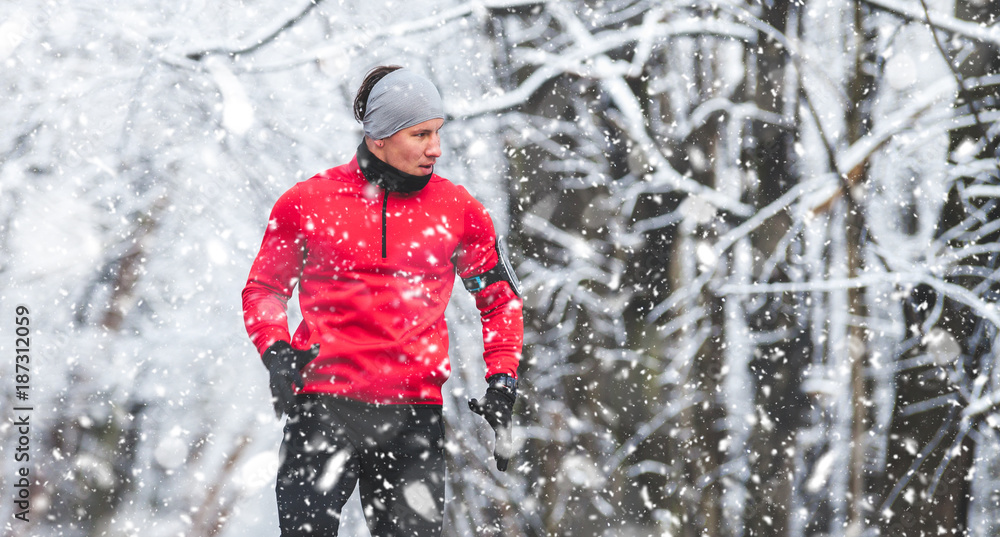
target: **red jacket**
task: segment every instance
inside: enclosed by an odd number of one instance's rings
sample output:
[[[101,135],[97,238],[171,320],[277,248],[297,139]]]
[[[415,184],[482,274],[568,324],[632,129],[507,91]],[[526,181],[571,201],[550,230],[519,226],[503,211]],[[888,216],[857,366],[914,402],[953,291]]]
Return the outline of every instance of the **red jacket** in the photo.
[[[303,369],[304,392],[328,393],[372,403],[442,403],[441,387],[450,375],[447,328],[444,315],[454,284],[456,272],[464,278],[490,270],[497,262],[494,227],[486,209],[463,188],[434,174],[425,188],[413,193],[386,192],[366,181],[355,159],[348,164],[332,168],[292,187],[276,202],[242,296],[244,320],[251,339],[261,354],[277,340],[285,340],[301,350],[319,342],[320,355]],[[482,317],[487,376],[500,373],[516,376],[523,340],[522,303],[507,283],[498,281],[474,295]],[[303,321],[290,339],[286,304],[297,284]]]

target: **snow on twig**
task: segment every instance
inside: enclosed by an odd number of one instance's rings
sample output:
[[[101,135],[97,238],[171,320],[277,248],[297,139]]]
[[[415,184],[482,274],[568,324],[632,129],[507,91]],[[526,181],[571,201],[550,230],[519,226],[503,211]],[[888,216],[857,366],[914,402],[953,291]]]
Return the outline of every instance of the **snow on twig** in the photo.
[[[990,26],[962,20],[938,11],[931,11],[929,16],[931,24],[946,31],[996,46],[1000,46],[1000,26],[994,25]],[[929,18],[924,12],[919,2],[910,2],[898,0],[864,0],[866,3],[912,21],[921,22],[926,22]]]
[[[568,73],[590,78],[602,78],[602,75],[635,76],[634,64],[623,62],[619,65],[606,57],[607,53],[634,43],[642,44],[652,41],[685,35],[700,35],[705,34],[751,41],[755,38],[755,32],[744,25],[726,21],[693,17],[664,23],[648,23],[621,31],[606,32],[595,36],[580,25],[576,37],[586,39],[575,43],[575,48],[554,55],[541,51],[535,51],[521,60],[538,67],[522,84],[513,90],[481,100],[456,104],[448,108],[449,113],[459,117],[467,117],[503,111],[520,106],[551,79]],[[560,21],[572,25],[571,21],[578,18],[558,3],[549,3],[551,12],[562,15]],[[591,61],[596,58],[607,59],[599,69]]]
[[[890,272],[877,274],[868,274],[852,278],[844,278],[802,282],[780,283],[724,285],[717,289],[719,293],[725,295],[752,294],[774,294],[788,292],[798,293],[805,292],[827,292],[889,284],[896,285],[908,285],[925,284],[957,302],[969,307],[996,327],[1000,328],[1000,309],[996,304],[983,299],[961,286],[944,281],[931,275],[915,272]]]
[[[712,251],[716,258],[721,258],[725,252],[740,239],[747,236],[769,219],[786,210],[800,197],[829,182],[829,176],[821,176],[799,184],[759,211],[746,221],[721,237],[713,247]],[[647,316],[649,322],[655,321],[682,302],[687,300],[701,292],[702,288],[711,280],[712,272],[705,271],[690,285],[686,285],[684,289],[671,294],[667,299],[653,307]]]
[[[647,422],[631,437],[606,459],[601,466],[605,472],[609,473],[618,469],[627,457],[633,453],[638,446],[661,427],[669,420],[677,416],[682,412],[698,403],[698,396],[694,395],[678,400],[673,400],[664,405],[654,417]]]
[[[188,59],[199,61],[206,56],[219,54],[224,55],[233,56],[252,53],[263,47],[276,39],[283,33],[293,27],[300,22],[324,0],[309,0],[308,4],[296,15],[289,19],[267,34],[254,40],[252,44],[244,46],[231,48],[217,47],[189,53],[185,55]]]

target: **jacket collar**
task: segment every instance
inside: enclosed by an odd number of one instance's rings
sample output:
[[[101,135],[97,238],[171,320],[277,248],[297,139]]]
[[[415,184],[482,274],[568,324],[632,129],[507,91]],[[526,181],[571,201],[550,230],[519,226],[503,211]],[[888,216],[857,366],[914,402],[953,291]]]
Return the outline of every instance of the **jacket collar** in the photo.
[[[431,178],[432,174],[422,176],[412,175],[401,171],[378,159],[367,147],[363,139],[358,148],[356,158],[360,171],[368,182],[390,192],[397,192],[410,193],[418,191],[424,188]]]

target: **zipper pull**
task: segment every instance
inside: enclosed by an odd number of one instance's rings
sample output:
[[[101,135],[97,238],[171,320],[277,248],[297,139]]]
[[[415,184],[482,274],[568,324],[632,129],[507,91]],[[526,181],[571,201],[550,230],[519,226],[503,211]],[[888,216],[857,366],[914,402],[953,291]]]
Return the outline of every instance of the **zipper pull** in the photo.
[[[384,260],[387,256],[386,236],[387,214],[388,190],[384,189],[382,209],[382,257]]]

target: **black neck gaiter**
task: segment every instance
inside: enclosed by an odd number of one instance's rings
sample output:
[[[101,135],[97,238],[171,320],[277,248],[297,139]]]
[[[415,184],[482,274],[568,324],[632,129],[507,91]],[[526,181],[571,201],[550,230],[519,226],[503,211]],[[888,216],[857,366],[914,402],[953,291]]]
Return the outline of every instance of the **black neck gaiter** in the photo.
[[[380,160],[368,149],[364,139],[357,149],[357,158],[360,169],[368,182],[390,192],[412,193],[424,188],[430,180],[432,174],[422,176],[412,175],[401,171]]]

